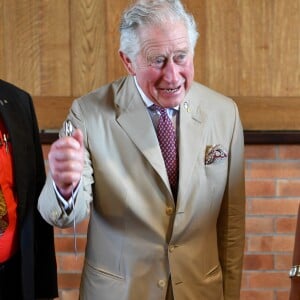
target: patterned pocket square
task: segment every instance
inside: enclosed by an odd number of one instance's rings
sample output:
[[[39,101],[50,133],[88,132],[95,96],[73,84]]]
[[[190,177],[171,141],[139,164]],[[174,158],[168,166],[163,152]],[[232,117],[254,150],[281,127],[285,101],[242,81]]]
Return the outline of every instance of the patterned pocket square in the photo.
[[[222,145],[218,144],[216,145],[210,145],[206,147],[205,160],[205,164],[208,165],[214,163],[218,163],[228,157],[227,152]]]

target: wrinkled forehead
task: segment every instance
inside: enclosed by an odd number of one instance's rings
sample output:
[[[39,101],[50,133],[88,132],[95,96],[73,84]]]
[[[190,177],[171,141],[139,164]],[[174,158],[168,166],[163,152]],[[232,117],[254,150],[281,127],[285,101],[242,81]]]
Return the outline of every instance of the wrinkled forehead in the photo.
[[[153,51],[161,51],[166,52],[183,50],[188,51],[191,47],[190,45],[188,32],[186,26],[181,22],[175,22],[167,24],[148,25],[141,27],[138,31],[140,51],[144,52]]]

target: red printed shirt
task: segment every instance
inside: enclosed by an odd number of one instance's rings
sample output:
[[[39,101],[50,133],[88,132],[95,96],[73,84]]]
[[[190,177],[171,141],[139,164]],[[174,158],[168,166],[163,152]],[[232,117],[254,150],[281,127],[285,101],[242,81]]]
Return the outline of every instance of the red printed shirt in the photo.
[[[14,183],[13,174],[12,149],[9,136],[1,118],[0,117],[0,263],[7,261],[15,253],[17,245],[17,206],[16,195],[13,187]]]

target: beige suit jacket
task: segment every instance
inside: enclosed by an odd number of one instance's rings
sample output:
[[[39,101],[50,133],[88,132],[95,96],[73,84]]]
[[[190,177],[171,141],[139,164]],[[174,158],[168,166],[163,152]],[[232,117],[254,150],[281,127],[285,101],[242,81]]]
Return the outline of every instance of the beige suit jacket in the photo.
[[[239,298],[244,242],[245,198],[244,184],[243,133],[236,104],[231,100],[197,83],[193,84],[185,100],[180,106],[179,151],[180,168],[178,197],[175,205],[154,127],[146,107],[137,91],[133,78],[129,76],[92,92],[74,101],[68,117],[74,125],[83,131],[86,150],[84,173],[76,200],[75,210],[68,216],[58,204],[49,175],[39,200],[39,209],[43,217],[51,224],[61,227],[71,226],[75,215],[78,222],[90,214],[86,255],[81,284],[81,299],[94,300],[157,300],[166,298],[168,280],[171,275],[174,300],[233,300]],[[205,158],[208,148],[217,144],[228,156],[208,164]]]

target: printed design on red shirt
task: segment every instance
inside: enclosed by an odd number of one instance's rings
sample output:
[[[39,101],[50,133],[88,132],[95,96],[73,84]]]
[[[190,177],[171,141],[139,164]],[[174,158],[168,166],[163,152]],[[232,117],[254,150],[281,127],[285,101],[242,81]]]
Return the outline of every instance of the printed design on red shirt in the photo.
[[[13,256],[16,251],[18,246],[17,217],[17,201],[16,192],[14,187],[13,164],[12,147],[10,138],[7,130],[0,115],[0,263],[6,262],[8,260]]]
[[[8,226],[8,214],[6,202],[1,188],[0,186],[0,236],[4,233]]]

